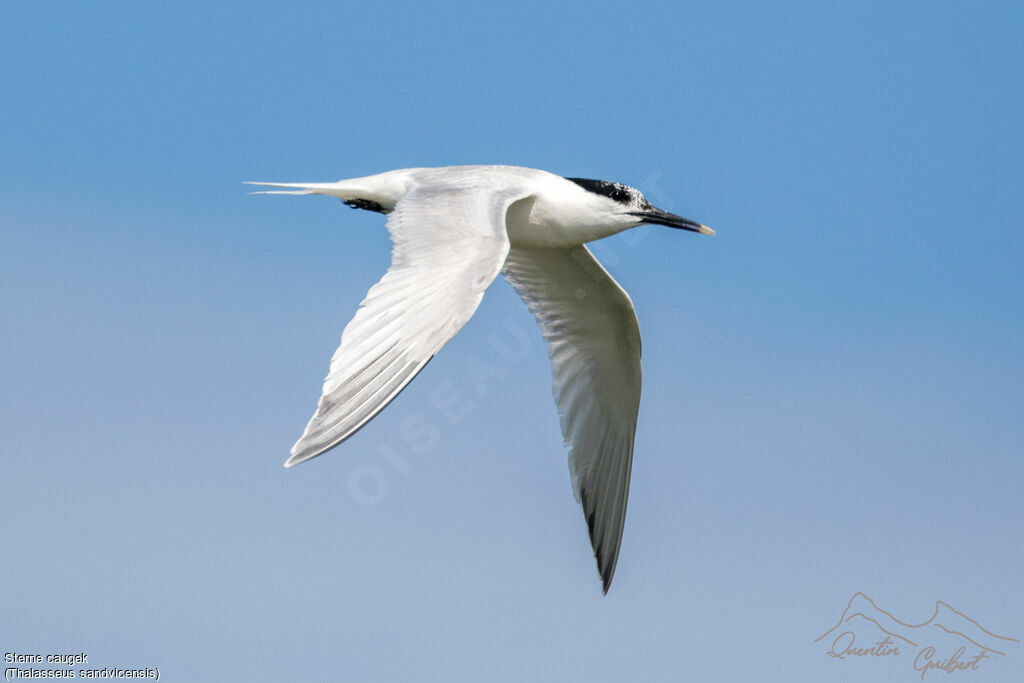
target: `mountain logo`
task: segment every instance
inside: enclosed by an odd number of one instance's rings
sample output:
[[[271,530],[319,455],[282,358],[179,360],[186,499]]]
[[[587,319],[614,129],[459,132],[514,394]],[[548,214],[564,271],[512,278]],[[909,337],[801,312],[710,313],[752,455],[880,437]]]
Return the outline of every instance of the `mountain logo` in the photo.
[[[985,628],[976,620],[943,601],[937,601],[932,615],[924,623],[912,624],[899,620],[891,613],[881,608],[867,595],[858,591],[852,596],[835,625],[814,640],[828,646],[827,655],[833,659],[882,658],[909,659],[923,681],[930,671],[940,671],[949,674],[965,671],[978,671],[989,659],[1005,657],[1021,643],[1018,639],[997,634]]]

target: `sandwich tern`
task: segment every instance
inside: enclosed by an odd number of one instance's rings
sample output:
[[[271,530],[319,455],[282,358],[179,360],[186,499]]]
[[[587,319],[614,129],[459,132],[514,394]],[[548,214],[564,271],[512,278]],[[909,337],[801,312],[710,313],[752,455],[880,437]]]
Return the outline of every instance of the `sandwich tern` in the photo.
[[[564,177],[536,169],[487,165],[405,169],[330,183],[249,183],[286,189],[264,191],[268,194],[325,195],[338,198],[351,207],[382,213],[393,244],[391,265],[380,281],[371,288],[344,332],[332,359],[317,409],[284,466],[288,467],[309,460],[339,445],[381,411],[473,315],[489,285],[501,271],[537,320],[550,352],[554,396],[566,445],[574,495],[583,509],[605,594],[613,578],[623,532],[641,387],[641,340],[632,301],[583,244],[644,224],[656,224],[711,235],[711,228],[652,206],[637,189],[615,182]]]

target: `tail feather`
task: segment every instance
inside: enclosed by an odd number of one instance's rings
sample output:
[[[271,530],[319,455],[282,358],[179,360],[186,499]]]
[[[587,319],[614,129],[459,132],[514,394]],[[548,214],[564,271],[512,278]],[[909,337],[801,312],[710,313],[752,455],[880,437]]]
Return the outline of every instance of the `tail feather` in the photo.
[[[247,181],[243,184],[284,188],[300,188],[295,190],[272,190],[256,191],[249,194],[283,194],[302,195],[319,194],[331,196],[343,199],[350,199],[352,194],[352,188],[342,182],[330,183],[285,183],[254,181]]]
[[[350,206],[386,213],[392,210],[400,198],[409,188],[409,176],[412,170],[400,170],[358,178],[345,179],[334,182],[302,183],[258,182],[249,182],[245,184],[275,188],[254,193],[307,195],[312,194],[324,195],[340,199],[347,203],[356,202]]]

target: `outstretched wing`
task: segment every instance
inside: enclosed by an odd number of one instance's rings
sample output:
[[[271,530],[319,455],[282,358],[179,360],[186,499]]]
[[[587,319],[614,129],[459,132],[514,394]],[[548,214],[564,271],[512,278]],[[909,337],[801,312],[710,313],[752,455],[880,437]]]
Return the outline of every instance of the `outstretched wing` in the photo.
[[[618,557],[626,511],[635,431],[641,388],[641,345],[638,325],[631,299],[584,246],[569,249],[511,248],[503,272],[534,315],[549,346],[554,384],[553,390],[567,447],[574,493],[583,508],[605,593],[611,583]]]
[[[342,334],[341,343],[333,357],[317,409],[285,465],[291,466],[317,456],[343,442],[385,407],[415,376],[433,356],[469,320],[504,261],[509,248],[504,216],[515,195],[482,188],[453,188],[449,186],[425,186],[410,191],[400,199],[386,222],[393,244],[391,265],[381,280],[373,286]]]

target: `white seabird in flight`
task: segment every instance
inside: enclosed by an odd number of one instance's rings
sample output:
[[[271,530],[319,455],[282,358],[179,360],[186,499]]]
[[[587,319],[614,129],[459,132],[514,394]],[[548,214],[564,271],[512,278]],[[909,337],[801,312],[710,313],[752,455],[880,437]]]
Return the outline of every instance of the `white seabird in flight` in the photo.
[[[318,408],[284,465],[291,466],[318,456],[346,440],[385,407],[473,315],[490,283],[501,271],[534,315],[549,346],[556,403],[568,453],[573,491],[584,512],[605,593],[615,572],[624,525],[641,385],[641,342],[632,300],[583,245],[643,224],[657,224],[711,235],[711,228],[652,206],[637,189],[614,182],[563,177],[540,170],[508,166],[465,166],[405,169],[330,183],[250,183],[290,189],[267,193],[332,195],[351,207],[384,213],[393,245],[391,266],[371,289],[344,331],[325,380]]]

